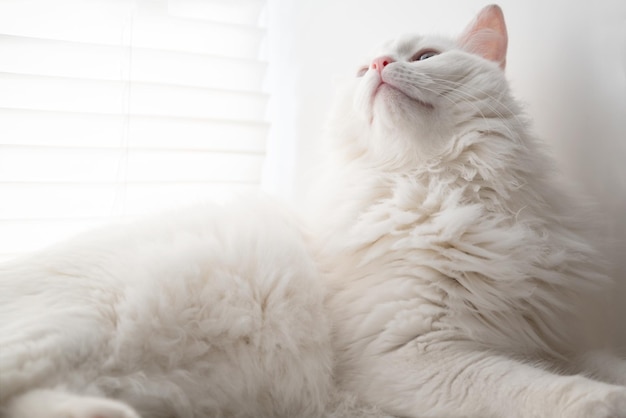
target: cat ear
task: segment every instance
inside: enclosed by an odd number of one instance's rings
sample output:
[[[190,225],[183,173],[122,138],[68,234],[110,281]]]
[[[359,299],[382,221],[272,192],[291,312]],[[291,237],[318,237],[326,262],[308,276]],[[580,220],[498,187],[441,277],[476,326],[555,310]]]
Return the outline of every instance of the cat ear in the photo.
[[[460,46],[467,51],[477,54],[487,59],[498,63],[503,70],[506,64],[506,54],[508,39],[506,27],[503,14],[501,8],[496,5],[489,5],[482,9],[477,16],[466,28],[459,39]]]

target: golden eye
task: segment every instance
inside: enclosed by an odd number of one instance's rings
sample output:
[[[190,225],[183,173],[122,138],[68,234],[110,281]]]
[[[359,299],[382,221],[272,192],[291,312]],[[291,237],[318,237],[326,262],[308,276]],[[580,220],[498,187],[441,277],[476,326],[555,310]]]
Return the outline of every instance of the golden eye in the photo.
[[[430,58],[439,54],[439,52],[434,50],[423,50],[415,54],[411,59],[411,61],[421,61]]]

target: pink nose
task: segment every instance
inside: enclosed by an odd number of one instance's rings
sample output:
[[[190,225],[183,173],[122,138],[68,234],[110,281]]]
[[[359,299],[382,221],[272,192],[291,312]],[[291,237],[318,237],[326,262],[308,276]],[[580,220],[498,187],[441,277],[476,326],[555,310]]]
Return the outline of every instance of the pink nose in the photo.
[[[382,56],[382,57],[375,58],[371,63],[370,68],[374,70],[377,70],[379,74],[381,74],[385,66],[395,61],[390,57],[386,56]]]

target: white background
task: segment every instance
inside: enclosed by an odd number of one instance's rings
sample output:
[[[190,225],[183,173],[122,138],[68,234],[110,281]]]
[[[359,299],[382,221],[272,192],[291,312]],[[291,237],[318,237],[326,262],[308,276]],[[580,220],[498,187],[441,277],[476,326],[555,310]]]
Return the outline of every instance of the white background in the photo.
[[[507,71],[513,90],[535,122],[535,131],[549,143],[562,170],[586,193],[598,202],[598,214],[606,223],[607,258],[615,265],[615,274],[620,280],[621,292],[617,295],[622,343],[626,342],[626,0],[598,0],[586,2],[559,0],[503,0],[499,4],[503,8],[509,32],[509,49]],[[265,170],[266,180],[278,194],[301,201],[306,180],[311,174],[311,158],[315,153],[336,77],[353,75],[366,52],[379,42],[406,32],[457,34],[487,2],[472,0],[419,1],[411,0],[321,0],[311,1],[271,0],[269,14],[270,89],[273,95],[271,106],[272,129],[270,154]]]

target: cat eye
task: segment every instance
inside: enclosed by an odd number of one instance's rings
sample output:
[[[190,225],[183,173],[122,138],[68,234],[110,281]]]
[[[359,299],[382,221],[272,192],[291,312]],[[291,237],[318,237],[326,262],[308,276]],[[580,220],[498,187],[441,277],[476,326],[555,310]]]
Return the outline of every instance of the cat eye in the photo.
[[[415,54],[411,59],[411,61],[421,61],[430,58],[439,54],[440,53],[434,50],[423,50]]]
[[[368,71],[369,67],[370,66],[364,66],[359,69],[356,76],[359,77],[361,77]]]

